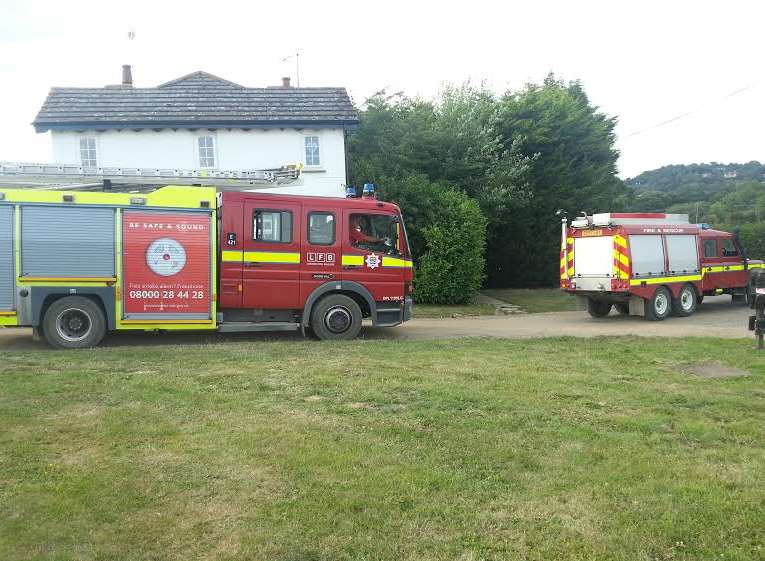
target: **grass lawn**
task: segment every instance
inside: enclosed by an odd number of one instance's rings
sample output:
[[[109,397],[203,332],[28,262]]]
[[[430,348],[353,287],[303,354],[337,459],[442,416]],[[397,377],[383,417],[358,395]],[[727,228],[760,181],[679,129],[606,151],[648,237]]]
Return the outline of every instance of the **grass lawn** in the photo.
[[[444,318],[464,316],[471,316],[494,315],[495,309],[494,305],[482,304],[454,305],[433,305],[419,304],[415,303],[413,310],[413,316],[416,318]]]
[[[563,311],[570,311],[576,309],[576,302],[574,297],[557,288],[541,289],[489,289],[481,291],[488,295],[500,300],[508,302],[520,306],[522,310],[532,313]]]
[[[765,354],[755,352],[751,340],[598,339],[386,341],[337,344],[259,339],[192,345],[127,346],[68,352],[40,351],[4,352],[0,371],[0,560],[19,560],[477,560],[484,559],[585,560],[751,560],[765,557]],[[748,370],[749,377],[704,379],[687,371],[696,362],[716,362]]]

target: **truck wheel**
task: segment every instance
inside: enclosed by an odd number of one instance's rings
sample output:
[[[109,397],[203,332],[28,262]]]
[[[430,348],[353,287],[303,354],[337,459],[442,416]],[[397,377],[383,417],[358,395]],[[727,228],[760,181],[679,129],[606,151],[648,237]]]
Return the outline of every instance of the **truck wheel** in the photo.
[[[627,302],[619,302],[614,305],[619,314],[624,315],[629,315],[629,303]]]
[[[357,303],[350,297],[340,294],[335,294],[324,297],[312,309],[310,325],[314,334],[321,340],[348,340],[353,339],[359,334],[362,323],[362,312]]]
[[[50,305],[45,314],[42,323],[44,336],[51,346],[67,349],[86,348],[95,346],[102,340],[106,333],[106,324],[104,315],[100,307],[90,299],[78,296],[71,296],[57,300]]]
[[[645,318],[651,321],[659,321],[665,319],[670,314],[671,308],[671,295],[669,291],[666,287],[658,287],[651,298],[646,303],[646,311]]]
[[[588,312],[591,316],[595,318],[599,318],[607,316],[611,310],[612,304],[608,302],[601,301],[590,298],[588,301],[587,308]]]
[[[695,312],[697,307],[697,296],[694,286],[687,284],[682,287],[677,299],[672,301],[672,310],[674,314],[681,317],[685,317],[689,316]]]

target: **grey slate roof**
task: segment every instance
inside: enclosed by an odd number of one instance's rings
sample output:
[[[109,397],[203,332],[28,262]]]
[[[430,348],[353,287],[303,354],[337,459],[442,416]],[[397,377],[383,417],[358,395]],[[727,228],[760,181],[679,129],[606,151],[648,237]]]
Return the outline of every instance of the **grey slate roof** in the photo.
[[[36,131],[131,128],[186,128],[209,127],[264,128],[281,126],[322,127],[351,127],[358,124],[358,116],[345,88],[247,88],[204,72],[196,72],[153,88],[127,88],[119,86],[100,88],[52,88],[33,123]]]

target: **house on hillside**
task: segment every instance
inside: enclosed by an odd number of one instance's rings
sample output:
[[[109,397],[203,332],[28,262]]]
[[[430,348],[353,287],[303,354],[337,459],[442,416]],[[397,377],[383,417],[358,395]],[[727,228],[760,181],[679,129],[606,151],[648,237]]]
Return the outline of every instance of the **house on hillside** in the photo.
[[[94,167],[231,170],[276,168],[301,162],[304,166],[300,181],[275,190],[299,194],[342,196],[347,177],[346,154],[346,135],[358,122],[358,116],[344,87],[292,87],[289,78],[284,78],[280,86],[260,88],[245,87],[202,71],[192,73],[154,87],[138,88],[133,86],[131,67],[123,66],[123,84],[98,88],[52,88],[33,123],[37,133],[51,132],[53,162]]]

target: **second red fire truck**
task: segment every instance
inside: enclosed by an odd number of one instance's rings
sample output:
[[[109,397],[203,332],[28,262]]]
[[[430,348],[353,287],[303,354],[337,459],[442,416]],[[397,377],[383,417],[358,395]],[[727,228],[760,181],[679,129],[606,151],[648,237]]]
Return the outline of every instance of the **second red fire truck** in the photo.
[[[593,317],[605,317],[614,307],[622,314],[643,316],[651,320],[662,320],[671,314],[686,316],[693,314],[706,296],[725,293],[742,300],[750,299],[752,292],[752,272],[764,268],[763,261],[748,259],[735,234],[711,229],[705,224],[690,224],[687,215],[655,213],[605,213],[579,217],[571,222],[563,220],[561,240],[560,287],[576,296]]]
[[[51,344],[65,349],[97,345],[108,331],[126,330],[309,331],[320,339],[349,339],[358,336],[364,317],[376,326],[395,326],[411,318],[412,261],[399,208],[393,204],[376,200],[369,184],[363,197],[335,198],[265,194],[198,187],[164,187],[148,193],[124,193],[10,189],[0,188],[0,327],[31,326]]]

